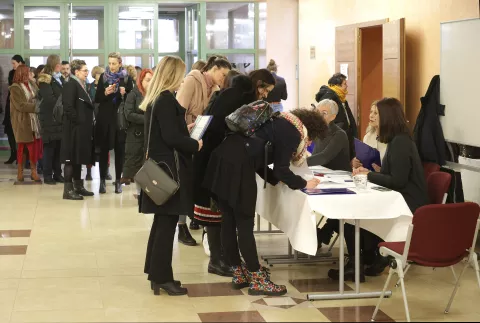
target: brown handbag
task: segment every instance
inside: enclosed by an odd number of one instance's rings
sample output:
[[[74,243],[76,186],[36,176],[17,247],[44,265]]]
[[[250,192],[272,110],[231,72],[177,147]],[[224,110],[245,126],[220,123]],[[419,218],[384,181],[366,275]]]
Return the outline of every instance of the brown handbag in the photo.
[[[153,106],[150,120],[146,151],[146,160],[144,164],[135,176],[135,182],[140,185],[144,193],[147,194],[156,205],[160,206],[166,203],[180,188],[180,180],[178,154],[174,148],[174,157],[178,180],[176,181],[170,168],[166,162],[157,162],[149,157],[150,139],[154,108]],[[168,169],[168,173],[161,168],[160,165],[164,165]]]

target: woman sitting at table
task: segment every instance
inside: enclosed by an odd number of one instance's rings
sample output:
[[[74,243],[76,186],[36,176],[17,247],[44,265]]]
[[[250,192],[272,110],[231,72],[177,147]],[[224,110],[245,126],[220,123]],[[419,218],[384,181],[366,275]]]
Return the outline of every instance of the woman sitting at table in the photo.
[[[428,204],[427,190],[421,161],[416,146],[411,137],[401,102],[394,98],[385,98],[377,102],[378,116],[376,123],[377,134],[379,142],[387,144],[387,150],[383,159],[380,172],[373,172],[363,167],[357,168],[352,175],[366,174],[369,182],[400,192],[413,214],[421,206]],[[361,246],[361,281],[365,281],[365,276],[379,276],[388,264],[387,258],[381,256],[378,251],[378,244],[384,240],[369,231],[361,229]],[[345,279],[354,280],[354,256],[355,252],[354,235],[354,226],[345,224],[345,239],[348,251],[351,258],[345,269]],[[327,275],[333,279],[338,279],[340,271],[331,269]],[[370,266],[363,271],[363,264]]]
[[[288,113],[284,113],[264,125],[255,133],[255,137],[246,137],[240,134],[231,134],[212,152],[205,174],[204,187],[210,190],[223,216],[221,228],[223,246],[227,263],[232,267],[233,275],[232,285],[236,290],[249,286],[249,295],[262,295],[277,296],[284,295],[287,291],[285,286],[275,284],[271,281],[268,273],[259,264],[255,239],[253,231],[254,225],[257,194],[256,171],[263,175],[265,166],[273,163],[273,171],[269,172],[266,179],[273,185],[282,182],[291,189],[315,188],[320,181],[315,178],[308,181],[290,171],[290,164],[299,165],[304,163],[307,156],[306,149],[308,141],[325,136],[327,129],[325,121],[321,114],[317,111],[304,109],[296,109]],[[256,90],[265,93],[270,92],[274,85],[263,86],[259,83]],[[265,148],[269,141],[270,148],[266,155]],[[243,257],[245,264],[241,261],[239,249]]]

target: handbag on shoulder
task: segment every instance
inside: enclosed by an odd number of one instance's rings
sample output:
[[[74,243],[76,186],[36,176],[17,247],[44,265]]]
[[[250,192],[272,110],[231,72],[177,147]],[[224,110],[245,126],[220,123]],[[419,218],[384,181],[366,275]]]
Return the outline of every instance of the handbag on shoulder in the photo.
[[[175,180],[174,176],[167,163],[163,162],[157,162],[149,157],[150,140],[154,106],[152,106],[152,111],[149,124],[149,128],[146,151],[146,160],[144,164],[135,176],[135,182],[139,184],[145,194],[147,194],[156,205],[160,206],[166,203],[180,188],[180,183],[179,164],[177,151],[174,148],[174,157],[178,181]],[[161,163],[168,169],[169,173],[165,172],[160,165]]]

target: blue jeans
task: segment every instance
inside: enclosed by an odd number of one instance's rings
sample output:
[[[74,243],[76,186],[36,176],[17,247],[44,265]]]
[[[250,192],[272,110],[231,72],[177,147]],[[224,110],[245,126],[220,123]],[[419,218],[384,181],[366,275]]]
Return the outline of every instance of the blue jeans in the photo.
[[[283,112],[283,104],[281,103],[277,103],[279,104],[271,104],[273,111],[274,112]]]

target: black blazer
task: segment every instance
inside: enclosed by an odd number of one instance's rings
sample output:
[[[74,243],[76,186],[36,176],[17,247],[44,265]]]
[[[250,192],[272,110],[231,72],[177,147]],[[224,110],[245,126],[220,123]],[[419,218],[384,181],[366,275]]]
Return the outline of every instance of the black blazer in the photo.
[[[288,96],[286,83],[284,78],[280,77],[276,73],[272,73],[276,81],[275,87],[274,88],[268,95],[266,101],[270,103],[276,102],[281,102],[281,100],[287,100]]]
[[[62,124],[61,120],[57,121],[54,121],[53,116],[53,110],[58,98],[62,95],[63,87],[61,83],[55,79],[52,75],[40,73],[38,77],[39,97],[44,100],[40,104],[38,116],[41,126],[41,131],[42,141],[45,143],[56,140],[61,140],[62,136]]]
[[[172,93],[164,90],[156,101],[153,107],[153,116],[150,141],[149,157],[158,163],[163,162],[167,164],[177,181],[180,176],[180,187],[176,194],[166,203],[161,206],[157,206],[147,195],[142,192],[140,199],[140,209],[142,213],[150,214],[151,213],[163,215],[193,215],[192,155],[198,150],[198,142],[190,137],[185,118],[185,114],[186,110],[180,105]],[[152,114],[152,106],[149,106],[145,114],[145,150],[147,148],[149,125]],[[179,157],[179,175],[177,172],[174,159],[174,148],[177,152]],[[169,174],[168,168],[159,164]]]
[[[63,85],[62,99],[64,111],[62,140],[61,151],[61,160],[64,162],[68,160],[75,164],[84,164],[82,165],[92,164],[93,160],[93,134],[94,112],[94,106],[90,97],[80,83],[76,80],[72,78]]]
[[[394,137],[387,147],[386,153],[383,159],[380,173],[372,172],[368,173],[368,180],[375,184],[383,186],[401,193],[413,214],[420,206],[428,205],[428,196],[422,163],[415,144],[408,134],[401,134]]]

